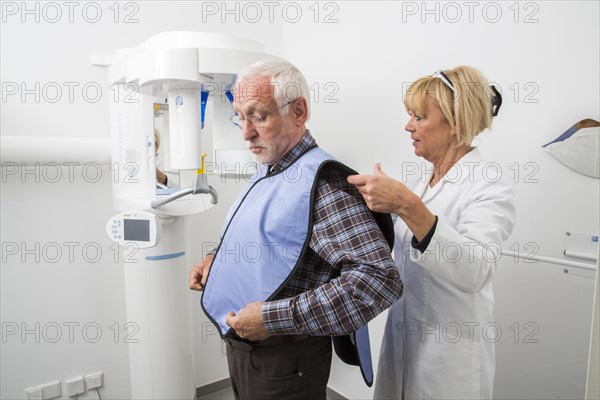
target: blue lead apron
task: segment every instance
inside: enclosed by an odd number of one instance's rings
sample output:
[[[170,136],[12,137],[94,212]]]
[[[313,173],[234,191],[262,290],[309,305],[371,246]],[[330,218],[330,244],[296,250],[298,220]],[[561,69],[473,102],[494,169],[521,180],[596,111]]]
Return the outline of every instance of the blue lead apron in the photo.
[[[348,167],[334,160],[333,156],[318,147],[312,147],[292,164],[280,172],[268,176],[268,166],[262,166],[253,177],[231,207],[225,222],[221,237],[221,242],[213,260],[201,301],[204,311],[217,328],[222,338],[233,335],[233,331],[226,323],[226,316],[231,311],[236,312],[252,301],[271,301],[289,281],[300,264],[311,237],[313,222],[313,206],[318,173],[325,168],[334,168],[344,176],[357,173]],[[368,386],[372,385],[373,377],[368,328],[367,324],[352,334],[333,338],[335,351],[345,363],[361,366],[361,372]],[[392,220],[389,214],[373,213],[392,249],[394,236]]]

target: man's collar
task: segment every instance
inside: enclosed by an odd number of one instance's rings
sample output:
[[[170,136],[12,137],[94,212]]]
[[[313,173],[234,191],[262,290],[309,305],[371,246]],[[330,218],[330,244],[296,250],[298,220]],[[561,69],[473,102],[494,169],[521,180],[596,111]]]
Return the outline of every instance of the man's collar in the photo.
[[[303,136],[297,144],[291,149],[276,163],[269,168],[269,173],[274,173],[279,172],[295,162],[299,158],[307,151],[312,148],[317,146],[315,139],[311,135],[309,130],[307,129]]]

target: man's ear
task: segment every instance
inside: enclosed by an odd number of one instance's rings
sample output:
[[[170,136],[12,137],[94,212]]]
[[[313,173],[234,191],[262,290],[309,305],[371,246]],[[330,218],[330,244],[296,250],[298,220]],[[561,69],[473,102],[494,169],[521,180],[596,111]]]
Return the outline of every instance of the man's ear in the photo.
[[[305,98],[302,97],[290,104],[290,113],[293,117],[296,126],[300,127],[305,124],[308,118],[308,106],[307,102]]]

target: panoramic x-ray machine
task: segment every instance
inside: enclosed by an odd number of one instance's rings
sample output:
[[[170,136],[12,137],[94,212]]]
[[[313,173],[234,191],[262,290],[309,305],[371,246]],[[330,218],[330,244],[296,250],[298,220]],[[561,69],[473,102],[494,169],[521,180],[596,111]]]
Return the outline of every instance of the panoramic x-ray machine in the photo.
[[[114,208],[120,212],[107,222],[106,231],[110,238],[123,246],[127,310],[127,318],[136,331],[134,336],[137,341],[129,344],[131,395],[134,399],[194,398],[195,389],[192,364],[192,352],[186,274],[194,259],[186,262],[183,217],[207,210],[217,203],[218,196],[207,180],[204,141],[212,136],[214,160],[211,164],[213,172],[221,174],[250,174],[255,171],[245,171],[251,160],[238,128],[229,120],[233,115],[232,96],[235,74],[244,66],[261,59],[274,58],[264,52],[263,46],[255,42],[221,35],[195,32],[166,32],[151,37],[135,48],[120,49],[112,56],[94,59],[94,64],[107,66],[113,98],[110,105],[111,153],[112,160]],[[179,188],[157,187],[155,138],[159,136],[164,163],[161,167],[168,171],[179,171]]]

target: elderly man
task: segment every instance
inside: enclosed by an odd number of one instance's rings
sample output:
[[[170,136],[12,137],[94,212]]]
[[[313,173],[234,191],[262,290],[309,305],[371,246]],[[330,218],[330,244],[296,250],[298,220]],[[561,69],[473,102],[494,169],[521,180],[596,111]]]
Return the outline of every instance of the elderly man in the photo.
[[[270,60],[248,66],[238,75],[234,104],[244,139],[257,162],[262,166],[232,206],[226,219],[219,248],[194,266],[190,273],[190,289],[203,290],[202,306],[228,344],[228,362],[235,398],[250,399],[325,399],[331,363],[331,336],[346,335],[355,331],[395,302],[402,295],[402,283],[390,253],[390,246],[378,224],[390,215],[371,213],[356,189],[345,180],[353,172],[319,147],[305,125],[310,114],[308,85],[299,70],[286,61]],[[254,249],[251,255],[242,249]]]

